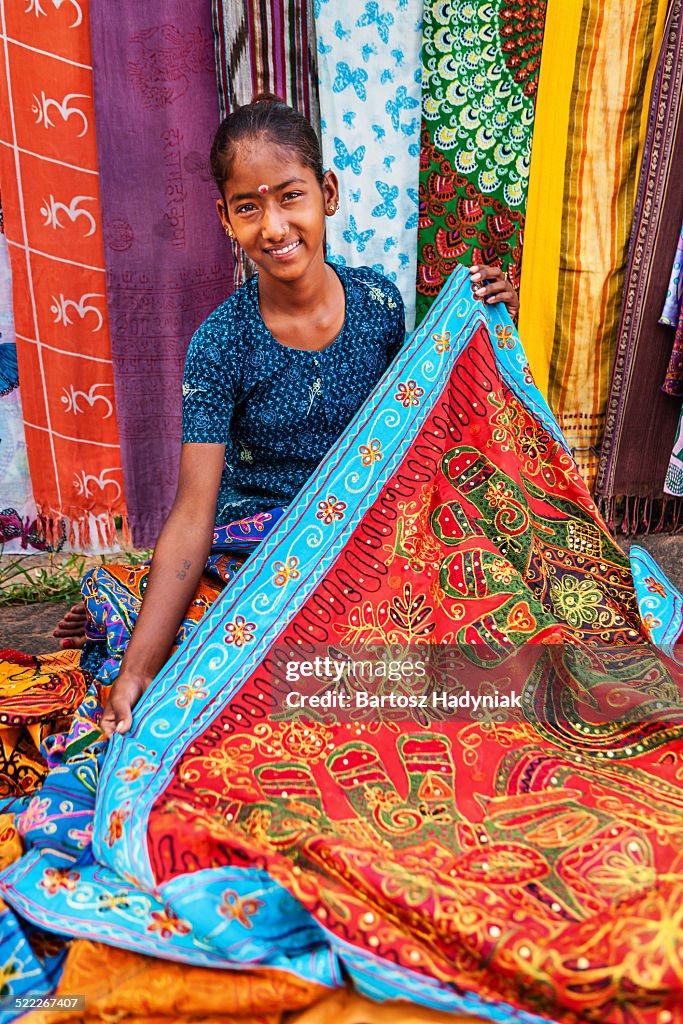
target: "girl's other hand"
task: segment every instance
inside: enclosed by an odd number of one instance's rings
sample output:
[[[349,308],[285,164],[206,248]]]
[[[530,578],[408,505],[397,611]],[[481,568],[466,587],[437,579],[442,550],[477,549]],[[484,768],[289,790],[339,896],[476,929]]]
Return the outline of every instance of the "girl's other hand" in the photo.
[[[470,268],[470,272],[474,293],[477,298],[488,304],[504,302],[511,318],[516,322],[519,311],[519,296],[500,267],[496,266],[489,266],[475,265]]]
[[[109,739],[114,733],[124,734],[132,727],[132,711],[152,679],[141,677],[122,668],[121,672],[113,685],[99,725]]]

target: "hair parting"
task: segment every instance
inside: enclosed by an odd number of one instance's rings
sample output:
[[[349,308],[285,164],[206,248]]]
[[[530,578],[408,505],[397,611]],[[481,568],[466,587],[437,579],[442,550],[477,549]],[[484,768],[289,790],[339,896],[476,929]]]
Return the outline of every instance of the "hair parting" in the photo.
[[[210,157],[211,173],[221,194],[230,174],[239,143],[260,139],[264,136],[277,146],[293,150],[304,165],[312,170],[318,182],[322,185],[324,174],[319,140],[310,122],[299,112],[284,102],[279,96],[269,93],[258,93],[250,103],[239,107],[222,121],[213,140]]]

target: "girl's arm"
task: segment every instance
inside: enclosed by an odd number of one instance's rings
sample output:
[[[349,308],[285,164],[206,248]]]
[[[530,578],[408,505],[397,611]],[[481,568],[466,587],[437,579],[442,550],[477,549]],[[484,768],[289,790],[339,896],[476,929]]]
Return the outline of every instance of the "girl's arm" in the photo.
[[[192,443],[182,445],[177,495],[156,545],[142,605],[116,681],[113,687],[100,724],[106,734],[125,733],[132,724],[132,709],[167,660],[180,624],[194,595],[210,550],[225,450],[224,444]]]

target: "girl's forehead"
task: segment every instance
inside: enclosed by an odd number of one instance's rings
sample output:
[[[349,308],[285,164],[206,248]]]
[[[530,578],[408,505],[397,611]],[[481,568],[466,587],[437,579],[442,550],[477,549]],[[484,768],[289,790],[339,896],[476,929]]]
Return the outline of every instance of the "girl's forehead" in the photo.
[[[277,143],[266,137],[256,139],[244,140],[236,145],[228,181],[237,178],[257,178],[270,185],[282,180],[283,170],[290,176],[316,178],[311,169],[302,159],[296,149]]]

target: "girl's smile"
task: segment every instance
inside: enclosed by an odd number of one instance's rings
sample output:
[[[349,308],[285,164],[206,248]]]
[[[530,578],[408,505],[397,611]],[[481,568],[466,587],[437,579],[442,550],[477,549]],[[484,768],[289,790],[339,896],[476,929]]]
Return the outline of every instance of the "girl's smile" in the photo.
[[[279,260],[285,259],[293,253],[301,244],[300,240],[296,240],[283,247],[270,249],[269,251],[271,256]]]

